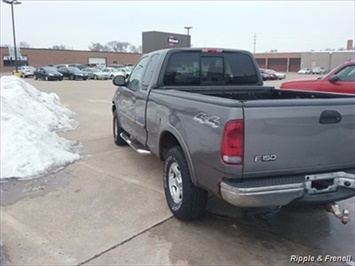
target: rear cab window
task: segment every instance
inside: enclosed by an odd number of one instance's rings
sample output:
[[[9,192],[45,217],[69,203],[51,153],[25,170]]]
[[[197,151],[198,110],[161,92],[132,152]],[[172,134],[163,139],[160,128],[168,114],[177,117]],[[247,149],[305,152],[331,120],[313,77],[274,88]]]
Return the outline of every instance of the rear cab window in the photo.
[[[173,86],[186,86],[199,85],[203,86],[210,85],[254,85],[259,84],[260,81],[258,72],[253,59],[250,55],[240,52],[218,52],[188,51],[180,51],[172,54],[169,58],[163,79],[164,85]]]

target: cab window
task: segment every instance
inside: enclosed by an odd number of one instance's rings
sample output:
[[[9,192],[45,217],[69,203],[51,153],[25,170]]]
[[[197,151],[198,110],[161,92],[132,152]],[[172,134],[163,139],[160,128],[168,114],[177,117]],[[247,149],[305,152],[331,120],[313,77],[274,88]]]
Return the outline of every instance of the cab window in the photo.
[[[146,68],[146,66],[148,62],[148,57],[144,57],[137,63],[129,78],[129,79],[127,87],[129,89],[135,91],[139,89],[142,77]]]

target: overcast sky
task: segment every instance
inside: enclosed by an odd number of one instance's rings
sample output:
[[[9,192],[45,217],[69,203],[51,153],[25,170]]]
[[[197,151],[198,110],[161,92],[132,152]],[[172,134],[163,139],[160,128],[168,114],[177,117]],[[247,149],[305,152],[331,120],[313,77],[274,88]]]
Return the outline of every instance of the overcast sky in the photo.
[[[225,1],[74,1],[40,1],[20,0],[23,4],[14,6],[17,43],[24,41],[29,43],[32,48],[48,48],[54,45],[64,45],[71,49],[87,50],[89,45],[93,42],[99,42],[103,44],[114,40],[131,43],[136,46],[141,45],[143,31],[160,31],[174,33],[186,34],[185,26],[193,26],[190,31],[193,47],[216,47],[245,49],[250,51],[254,51],[254,32],[256,36],[256,52],[263,52],[275,49],[280,52],[319,51],[328,48],[338,49],[346,47],[346,41],[354,38],[354,1]],[[11,6],[1,2],[1,44],[13,44],[11,16]]]

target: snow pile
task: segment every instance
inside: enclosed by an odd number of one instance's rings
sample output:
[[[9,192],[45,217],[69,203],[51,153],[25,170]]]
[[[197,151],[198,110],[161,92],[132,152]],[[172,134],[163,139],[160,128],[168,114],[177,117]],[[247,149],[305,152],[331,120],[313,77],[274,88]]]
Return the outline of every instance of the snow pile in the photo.
[[[50,94],[38,91],[37,89],[19,78],[8,76],[3,76],[0,81],[1,87],[1,179],[14,177],[16,178],[27,179],[54,172],[59,170],[65,166],[81,158],[80,153],[81,144],[77,141],[70,141],[58,136],[54,131],[62,131],[74,129],[79,125],[73,118],[75,114],[67,108],[61,106],[59,97],[53,93]]]

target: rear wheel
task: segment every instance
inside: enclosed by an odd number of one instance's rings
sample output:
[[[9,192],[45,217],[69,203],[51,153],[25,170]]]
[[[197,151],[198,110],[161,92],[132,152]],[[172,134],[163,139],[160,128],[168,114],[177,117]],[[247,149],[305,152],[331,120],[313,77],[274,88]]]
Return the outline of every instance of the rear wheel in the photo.
[[[121,128],[121,127],[118,120],[118,116],[116,110],[115,110],[113,114],[113,135],[114,141],[116,145],[121,146],[127,145],[127,144],[120,136],[121,133],[125,131]]]
[[[208,194],[205,190],[197,187],[192,183],[187,163],[181,147],[173,147],[168,151],[166,160],[165,161],[163,177],[165,195],[169,208],[176,218],[183,220],[192,220],[201,217],[204,213],[207,202]]]

